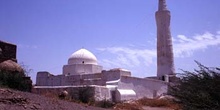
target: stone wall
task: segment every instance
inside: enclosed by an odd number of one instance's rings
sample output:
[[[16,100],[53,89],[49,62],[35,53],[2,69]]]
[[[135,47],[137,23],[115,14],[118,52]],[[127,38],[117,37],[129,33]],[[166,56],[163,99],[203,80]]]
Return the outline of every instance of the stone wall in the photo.
[[[78,85],[105,85],[106,80],[102,80],[102,73],[89,74],[79,75],[68,75],[70,76],[62,75],[55,75],[48,73],[50,72],[43,71],[42,72],[38,72],[37,74],[36,83],[37,86],[61,86]]]
[[[16,62],[17,62],[16,58],[16,54],[17,46],[13,44],[8,43],[3,41],[0,41],[0,62],[2,62],[8,60],[12,60]]]

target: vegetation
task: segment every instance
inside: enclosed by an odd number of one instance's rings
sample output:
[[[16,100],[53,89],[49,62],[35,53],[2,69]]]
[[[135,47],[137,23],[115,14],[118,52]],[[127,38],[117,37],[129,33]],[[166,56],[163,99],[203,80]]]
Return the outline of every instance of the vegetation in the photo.
[[[156,99],[143,98],[141,99],[140,100],[139,98],[138,103],[144,106],[157,107],[165,107],[175,109],[175,110],[180,109],[180,106],[172,100],[164,99]]]
[[[0,86],[3,87],[7,87],[18,90],[24,91],[28,91],[30,92],[32,88],[32,80],[31,82],[30,78],[26,77],[24,72],[10,71],[4,70],[0,70]]]
[[[131,103],[117,103],[114,108],[114,109],[119,110],[143,110],[142,105],[138,104],[140,103],[133,102]]]
[[[134,101],[130,101],[122,103],[117,103],[114,108],[114,109],[121,110],[143,110],[144,105],[145,106],[152,107],[157,107],[168,108],[174,110],[182,110],[179,108],[181,108],[179,104],[175,103],[173,100],[163,99],[155,99],[144,98]]]
[[[116,104],[111,101],[107,100],[103,100],[101,101],[96,101],[93,105],[97,107],[106,108],[111,108]]]
[[[181,74],[181,75],[179,83],[171,87],[170,91],[170,95],[174,96],[182,106],[184,110],[220,110],[220,68],[210,68],[203,65],[197,62],[199,69],[194,71],[195,72],[183,71],[185,73]]]
[[[19,64],[22,68],[24,72],[24,74],[28,77],[29,76],[32,71],[33,73],[33,69],[30,69],[28,65],[26,65],[22,62],[19,63]]]
[[[66,98],[67,100],[76,102],[78,103],[82,103],[98,107],[106,108],[110,108],[114,106],[115,104],[112,102],[108,100],[96,101],[95,100],[95,91],[94,89],[96,88],[88,86],[84,86],[82,87],[74,88],[74,90],[72,90],[68,95],[70,96],[66,96],[69,98]],[[58,98],[62,99],[64,98],[60,97]]]
[[[92,87],[86,86],[84,87],[74,88],[74,90],[73,90],[69,93],[70,97],[71,100],[84,103],[93,103],[95,101],[94,96],[94,88]]]

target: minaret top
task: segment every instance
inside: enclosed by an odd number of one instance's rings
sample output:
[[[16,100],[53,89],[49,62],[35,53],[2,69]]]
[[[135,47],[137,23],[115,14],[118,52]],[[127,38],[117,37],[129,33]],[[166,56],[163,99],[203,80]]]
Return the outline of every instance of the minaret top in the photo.
[[[159,5],[158,3],[159,7],[158,5],[158,11],[159,11],[167,10],[166,0],[159,0]]]

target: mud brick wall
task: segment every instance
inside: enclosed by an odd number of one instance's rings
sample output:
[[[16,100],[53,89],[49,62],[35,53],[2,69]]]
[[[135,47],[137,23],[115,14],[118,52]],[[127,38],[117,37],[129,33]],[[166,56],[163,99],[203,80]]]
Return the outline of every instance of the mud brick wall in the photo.
[[[9,59],[14,61],[17,62],[16,57],[17,46],[13,44],[2,41],[0,41],[0,62],[2,62],[6,60],[10,60]]]

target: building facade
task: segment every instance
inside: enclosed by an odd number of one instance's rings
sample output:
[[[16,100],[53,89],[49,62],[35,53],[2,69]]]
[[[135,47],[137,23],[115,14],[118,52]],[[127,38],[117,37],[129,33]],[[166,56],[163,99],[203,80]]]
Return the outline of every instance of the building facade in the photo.
[[[167,93],[169,84],[171,82],[175,79],[173,58],[172,41],[170,30],[170,12],[166,9],[166,0],[159,0],[159,7],[156,13],[157,31],[157,76],[144,78],[132,77],[130,71],[124,69],[118,68],[107,70],[103,70],[101,65],[98,65],[97,60],[94,54],[85,49],[81,49],[73,53],[68,60],[67,64],[63,66],[63,73],[59,75],[54,75],[48,72],[44,71],[37,73],[36,85],[34,88],[36,93],[41,93],[47,91],[59,93],[63,90],[67,90],[69,92],[76,90],[76,88],[84,87],[86,86],[93,87],[94,93],[96,100],[109,100],[117,102],[120,101],[134,99],[139,99],[144,97],[151,98],[155,98]]]
[[[44,71],[38,72],[36,80],[35,91],[38,93],[45,90],[55,89],[59,90],[66,90],[70,92],[76,88],[88,86],[95,88],[95,96],[96,100],[102,100],[106,99],[114,101],[120,101],[132,99],[137,99],[145,97],[154,98],[159,96],[167,92],[168,82],[160,80],[149,78],[142,78],[132,77],[130,71],[124,69],[118,68],[107,70],[102,70],[102,66],[98,65],[96,57],[92,53],[85,49],[80,49],[72,54],[68,60],[68,64],[63,66],[63,74],[59,75],[54,75],[48,72]],[[62,92],[58,91],[56,92]]]

